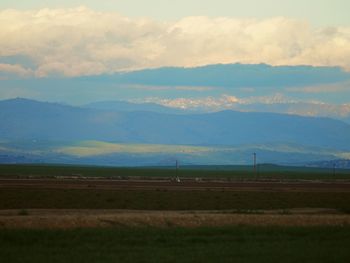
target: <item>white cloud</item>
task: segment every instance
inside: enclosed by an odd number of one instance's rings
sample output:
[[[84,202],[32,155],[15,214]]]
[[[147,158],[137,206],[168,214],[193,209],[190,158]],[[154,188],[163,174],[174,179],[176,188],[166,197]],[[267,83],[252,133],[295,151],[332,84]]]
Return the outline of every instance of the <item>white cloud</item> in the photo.
[[[258,96],[243,98],[239,98],[235,96],[229,95],[222,95],[219,97],[213,97],[211,96],[199,98],[182,98],[168,99],[153,97],[142,99],[142,102],[151,102],[160,104],[169,107],[179,108],[186,109],[204,109],[209,111],[213,111],[227,109],[237,109],[240,105],[261,104],[279,104],[294,103],[298,102],[279,93],[267,96]]]
[[[240,99],[240,103],[243,104],[279,104],[294,103],[298,102],[294,99],[292,98],[290,98],[281,93],[275,93],[275,94],[263,96],[254,96],[242,99]]]
[[[195,98],[183,98],[169,99],[155,98],[157,97],[151,98],[147,98],[143,99],[143,102],[151,102],[160,104],[169,107],[185,109],[204,109],[210,111],[233,108],[235,104],[239,103],[239,99],[234,96],[224,95],[218,98],[213,97]]]
[[[23,66],[16,64],[15,65],[11,64],[0,64],[0,72],[14,74],[14,75],[23,76],[29,76],[33,74],[32,70],[24,68]]]
[[[136,101],[137,102],[151,102],[160,104],[168,107],[179,108],[187,110],[196,110],[212,112],[213,111],[227,110],[250,111],[271,112],[293,114],[308,116],[323,116],[328,117],[343,118],[350,115],[350,104],[333,104],[325,103],[313,100],[307,101],[303,101],[291,98],[279,93],[267,96],[261,96],[242,98],[238,98],[234,96],[227,95],[223,95],[219,97],[187,98],[183,98],[167,99],[155,97],[148,98]]]
[[[286,88],[285,90],[289,92],[308,93],[314,94],[325,93],[337,93],[341,92],[348,91],[350,90],[350,82],[341,82],[343,83],[327,84],[310,86],[302,87],[294,87]]]
[[[215,18],[201,17],[189,17],[173,22],[161,22],[146,18],[129,18],[113,12],[99,12],[83,7],[68,9],[45,9],[28,11],[12,10],[4,10],[0,12],[0,56],[24,55],[33,59],[38,66],[35,73],[39,77],[57,73],[69,76],[74,76],[107,73],[116,71],[165,66],[182,66],[186,67],[217,63],[267,63],[273,65],[295,65],[304,64],[322,66],[340,66],[350,71],[350,27],[314,28],[307,22],[281,17],[260,20],[252,19],[239,19],[224,17]]]
[[[294,114],[310,116],[321,116],[330,117],[341,118],[348,117],[350,114],[350,104],[342,104],[338,105],[325,103],[310,102],[308,103],[299,103],[288,105],[288,109],[287,113]]]

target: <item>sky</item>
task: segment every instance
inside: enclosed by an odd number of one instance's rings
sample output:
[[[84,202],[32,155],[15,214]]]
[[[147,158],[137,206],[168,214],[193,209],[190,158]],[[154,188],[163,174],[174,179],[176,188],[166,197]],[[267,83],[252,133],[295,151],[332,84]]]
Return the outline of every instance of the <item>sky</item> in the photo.
[[[55,85],[55,90],[38,84],[43,79],[48,83],[56,83],[58,79],[68,80],[85,76],[107,74],[168,66],[183,67],[197,67],[217,63],[227,64],[231,63],[254,64],[264,63],[274,66],[289,66],[307,65],[317,67],[339,67],[346,72],[350,72],[350,0],[310,0],[306,1],[298,0],[247,0],[243,1],[227,0],[206,1],[188,0],[111,1],[107,0],[14,1],[2,0],[0,4],[0,99],[15,97],[26,97],[43,100],[60,101],[76,104],[109,98],[142,102],[150,101],[172,106],[200,105],[204,106],[214,101],[218,109],[225,108],[227,98],[235,98],[246,103],[249,96],[251,102],[271,101],[277,104],[296,102],[310,105],[299,114],[316,114],[331,115],[338,111],[343,116],[350,112],[350,101],[349,82],[320,83],[315,86],[281,88],[262,92],[254,100],[254,95],[245,95],[232,89],[227,90],[211,87],[217,92],[208,92],[208,86],[200,91],[197,86],[189,92],[187,88],[175,87],[175,94],[169,87],[161,89],[152,87],[136,89],[121,87],[111,87],[106,84],[93,87],[89,85],[89,94],[80,96],[85,101],[79,100],[76,94],[84,92],[83,88],[72,89]],[[319,108],[321,104],[322,110],[309,110]]]
[[[315,25],[331,26],[338,25],[350,25],[350,17],[347,12],[350,8],[350,2],[346,0],[261,0],[181,0],[174,1],[170,0],[147,0],[143,1],[135,0],[102,0],[104,1],[90,0],[85,1],[77,0],[53,0],[49,1],[31,0],[22,1],[2,0],[0,3],[0,9],[12,8],[26,10],[30,9],[51,8],[74,7],[83,5],[99,11],[114,11],[127,16],[138,17],[151,17],[158,20],[175,20],[189,16],[212,16],[243,17],[264,18],[278,16],[282,16],[308,20]]]

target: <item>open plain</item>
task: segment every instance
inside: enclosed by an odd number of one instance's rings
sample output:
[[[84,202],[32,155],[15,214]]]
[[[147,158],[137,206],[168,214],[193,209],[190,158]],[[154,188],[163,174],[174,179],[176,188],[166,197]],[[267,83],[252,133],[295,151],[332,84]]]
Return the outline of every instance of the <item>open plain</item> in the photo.
[[[177,183],[173,170],[156,171],[156,176],[152,176],[152,170],[127,170],[127,177],[119,169],[116,177],[114,171],[103,177],[103,168],[69,167],[45,167],[12,166],[16,173],[9,172],[9,165],[0,170],[0,257],[8,262],[180,262],[239,262],[281,262],[281,258],[286,262],[347,262],[350,258],[348,247],[350,243],[350,184],[344,171],[341,178],[331,180],[323,174],[313,174],[307,180],[305,172],[280,176],[277,172],[273,177],[247,178],[248,173],[241,176],[236,172],[232,178],[229,172],[225,171],[226,176],[212,176],[214,172],[203,171],[204,176],[199,177],[202,171],[194,170],[195,177],[187,170]],[[44,173],[47,168],[55,172]],[[135,174],[148,176],[129,176]]]
[[[147,180],[132,179],[118,180],[102,178],[98,179],[54,178],[34,178],[28,179],[2,178],[0,182],[0,197],[2,201],[0,205],[0,227],[68,228],[81,227],[136,226],[159,226],[163,227],[176,226],[192,227],[201,226],[254,225],[285,225],[289,226],[344,225],[350,225],[350,182],[308,181],[241,181],[184,179],[179,182],[162,178]]]

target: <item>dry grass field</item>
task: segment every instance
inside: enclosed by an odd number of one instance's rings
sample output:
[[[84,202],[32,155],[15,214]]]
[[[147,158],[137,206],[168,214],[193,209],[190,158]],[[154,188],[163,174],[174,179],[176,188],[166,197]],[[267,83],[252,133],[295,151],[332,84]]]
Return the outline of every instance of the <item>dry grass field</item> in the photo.
[[[81,210],[77,209],[65,210],[59,210],[31,209],[29,210],[4,210],[0,211],[0,228],[19,228],[42,229],[60,229],[108,227],[159,227],[163,228],[176,227],[212,227],[235,226],[300,226],[304,227],[317,226],[350,226],[350,215],[340,213],[336,210],[327,209],[303,209],[256,211],[154,211],[120,210]]]

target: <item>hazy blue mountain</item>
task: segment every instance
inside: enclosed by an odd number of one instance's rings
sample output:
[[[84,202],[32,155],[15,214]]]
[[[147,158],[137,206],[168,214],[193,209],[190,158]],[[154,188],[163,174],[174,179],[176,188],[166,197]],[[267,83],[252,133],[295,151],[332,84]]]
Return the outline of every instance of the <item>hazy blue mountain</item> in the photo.
[[[184,114],[189,112],[179,109],[167,107],[154,103],[134,103],[123,101],[99,101],[101,102],[96,102],[87,104],[82,106],[82,107],[86,108],[102,110],[111,111],[132,112],[133,111],[148,111],[161,113],[180,114]]]
[[[350,125],[340,121],[327,118],[317,118],[269,113],[256,113],[225,111],[214,113],[181,115],[150,112],[122,112],[98,110],[20,99],[0,101],[0,140],[21,140],[25,139],[42,140],[52,140],[56,141],[63,140],[92,140],[109,141],[125,143],[172,144],[199,145],[230,145],[253,144],[277,142],[293,143],[301,145],[321,147],[344,150],[350,149]]]
[[[95,110],[76,107],[52,103],[41,102],[24,99],[14,99],[0,102],[0,121],[2,124],[0,128],[0,138],[5,139],[14,139],[18,140],[25,139],[58,140],[69,140],[97,138],[101,138],[106,137],[111,138],[115,136],[115,125],[108,120],[114,120],[120,117],[118,113],[106,113]]]
[[[344,117],[343,121],[349,124],[350,124],[350,116],[349,116],[345,118]]]
[[[236,64],[227,64],[225,65],[211,65],[193,68],[162,68],[93,76],[65,78],[60,77],[40,78],[14,78],[7,76],[2,78],[0,73],[1,91],[5,94],[11,94],[15,88],[17,96],[30,96],[39,100],[67,102],[76,105],[80,105],[95,101],[126,100],[141,99],[147,97],[152,97],[172,99],[177,98],[219,97],[224,94],[233,95],[239,98],[244,98],[252,96],[270,96],[271,94],[282,93],[299,101],[319,100],[326,103],[339,104],[346,103],[350,93],[346,90],[335,93],[315,93],[311,94],[300,92],[289,91],[285,94],[287,87],[300,87],[333,84],[347,85],[350,79],[350,73],[336,67],[288,66],[271,66],[263,64],[254,65]],[[7,59],[22,59],[11,57]]]

